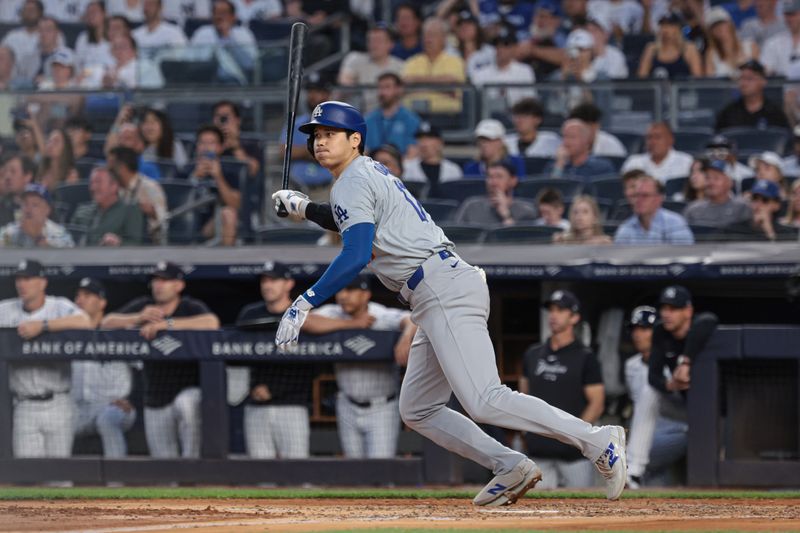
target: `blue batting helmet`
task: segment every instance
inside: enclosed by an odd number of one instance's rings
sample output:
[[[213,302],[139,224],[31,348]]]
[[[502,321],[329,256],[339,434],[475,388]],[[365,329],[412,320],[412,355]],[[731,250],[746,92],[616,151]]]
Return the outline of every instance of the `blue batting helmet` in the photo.
[[[364,140],[366,137],[366,124],[364,118],[358,110],[352,106],[346,103],[338,101],[326,101],[316,106],[311,114],[311,120],[299,127],[300,131],[306,134],[312,134],[315,127],[319,125],[359,132]]]

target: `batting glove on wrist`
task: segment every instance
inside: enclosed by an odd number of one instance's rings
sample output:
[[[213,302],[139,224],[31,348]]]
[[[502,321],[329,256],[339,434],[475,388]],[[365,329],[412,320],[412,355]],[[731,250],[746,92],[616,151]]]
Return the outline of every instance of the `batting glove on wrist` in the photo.
[[[308,196],[298,191],[286,190],[280,190],[271,195],[275,202],[275,208],[277,212],[282,204],[287,211],[289,218],[294,221],[300,221],[305,220],[305,216],[306,208],[310,202]]]
[[[309,313],[313,306],[301,295],[293,303],[285,312],[278,327],[275,340],[275,344],[279,347],[296,345],[298,340],[300,330]]]

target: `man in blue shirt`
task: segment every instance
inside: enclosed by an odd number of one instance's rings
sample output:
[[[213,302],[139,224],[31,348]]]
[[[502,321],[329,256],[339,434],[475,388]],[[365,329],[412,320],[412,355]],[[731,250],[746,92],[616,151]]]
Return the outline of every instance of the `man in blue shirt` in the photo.
[[[587,183],[598,177],[617,174],[613,164],[604,158],[591,155],[593,139],[592,130],[588,124],[578,119],[567,119],[562,126],[562,143],[556,153],[556,159],[545,167],[544,173],[555,178],[568,178],[580,180]]]
[[[396,73],[386,72],[378,77],[378,92],[379,108],[374,110],[366,116],[367,131],[366,148],[369,152],[384,144],[391,144],[397,147],[405,157],[415,157],[417,153],[415,135],[421,121],[418,115],[401,104],[404,92],[404,84],[402,80]]]
[[[684,218],[678,214],[662,208],[664,196],[664,185],[658,180],[648,175],[637,178],[636,188],[633,196],[633,207],[634,215],[625,221],[617,230],[614,240],[615,244],[642,245],[671,244],[694,244],[694,237]]]

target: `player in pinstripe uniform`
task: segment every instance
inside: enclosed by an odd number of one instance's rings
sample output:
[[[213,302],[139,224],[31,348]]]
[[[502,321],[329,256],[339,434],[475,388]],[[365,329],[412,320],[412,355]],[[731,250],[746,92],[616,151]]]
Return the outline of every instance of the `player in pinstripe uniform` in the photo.
[[[396,454],[400,417],[398,407],[398,378],[396,365],[392,362],[354,363],[335,363],[336,378],[339,391],[336,405],[337,423],[341,444],[346,457],[357,458],[389,458]],[[322,334],[344,329],[355,329],[365,327],[357,322],[364,319],[370,323],[369,328],[375,330],[403,331],[394,349],[395,362],[405,367],[416,326],[411,321],[409,311],[390,308],[371,301],[370,279],[362,274],[336,294],[336,304],[322,306],[310,315],[303,328],[303,332]]]
[[[71,454],[73,438],[74,404],[70,396],[70,361],[43,361],[31,363],[16,360],[10,364],[9,383],[14,402],[13,417],[13,451],[15,457],[66,457]],[[24,260],[18,266],[15,275],[17,298],[0,301],[0,327],[14,327],[23,339],[32,339],[44,333],[74,329],[90,329],[90,321],[86,314],[66,298],[46,296],[47,281],[44,268],[38,261]]]

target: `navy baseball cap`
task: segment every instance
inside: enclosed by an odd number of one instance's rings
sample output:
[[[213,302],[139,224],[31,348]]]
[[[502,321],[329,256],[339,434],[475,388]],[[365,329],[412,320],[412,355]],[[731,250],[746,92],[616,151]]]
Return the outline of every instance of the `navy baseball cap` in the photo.
[[[563,309],[567,309],[575,313],[580,313],[580,303],[576,296],[571,292],[567,290],[555,290],[544,303],[543,307],[547,308],[552,305],[555,305]]]
[[[691,293],[684,286],[674,285],[665,288],[662,292],[659,298],[659,305],[667,305],[678,308],[682,308],[686,307],[692,303]]]
[[[157,263],[155,271],[150,275],[154,278],[158,278],[168,280],[184,280],[184,272],[177,264],[165,261],[161,261]]]
[[[750,59],[739,66],[739,70],[749,70],[761,76],[762,77],[766,77],[766,71],[764,65],[758,61],[754,59]]]
[[[15,277],[46,277],[43,265],[38,261],[31,259],[23,259],[17,266],[17,268],[14,274]]]
[[[658,21],[658,25],[664,24],[683,25],[684,21],[683,17],[677,12],[672,11],[662,17]]]
[[[765,179],[761,179],[756,181],[752,188],[750,190],[751,195],[754,197],[759,196],[771,200],[780,200],[780,189],[776,183]]]
[[[320,90],[330,92],[332,84],[331,83],[327,76],[322,75],[317,72],[313,72],[306,77],[305,88],[307,90]]]
[[[652,328],[654,325],[657,317],[657,313],[656,309],[650,306],[638,306],[632,311],[629,323],[630,327],[641,327]]]
[[[706,148],[710,149],[715,148],[723,148],[727,149],[731,151],[735,151],[736,147],[735,143],[725,135],[719,134],[714,136],[706,143]]]
[[[371,290],[371,278],[366,274],[359,274],[348,283],[344,288],[347,289],[352,289]]]
[[[78,290],[83,290],[94,294],[103,299],[106,299],[106,291],[104,285],[100,281],[87,277],[83,277],[79,283]]]
[[[268,261],[264,263],[260,276],[263,277],[267,277],[275,279],[291,279],[292,277],[290,270],[284,263],[272,261]]]
[[[723,160],[717,159],[713,159],[709,161],[706,169],[709,170],[713,169],[723,173],[727,175],[727,163]]]
[[[26,186],[22,195],[24,197],[31,194],[36,195],[44,199],[49,205],[51,202],[51,198],[48,189],[44,185],[37,183],[31,183]]]
[[[442,135],[440,129],[433,125],[428,122],[421,122],[415,134],[415,138],[428,137],[433,137],[441,139]]]
[[[514,27],[507,24],[501,25],[492,41],[493,46],[502,45],[508,46],[512,45],[517,44],[518,40],[517,41],[516,31]]]

